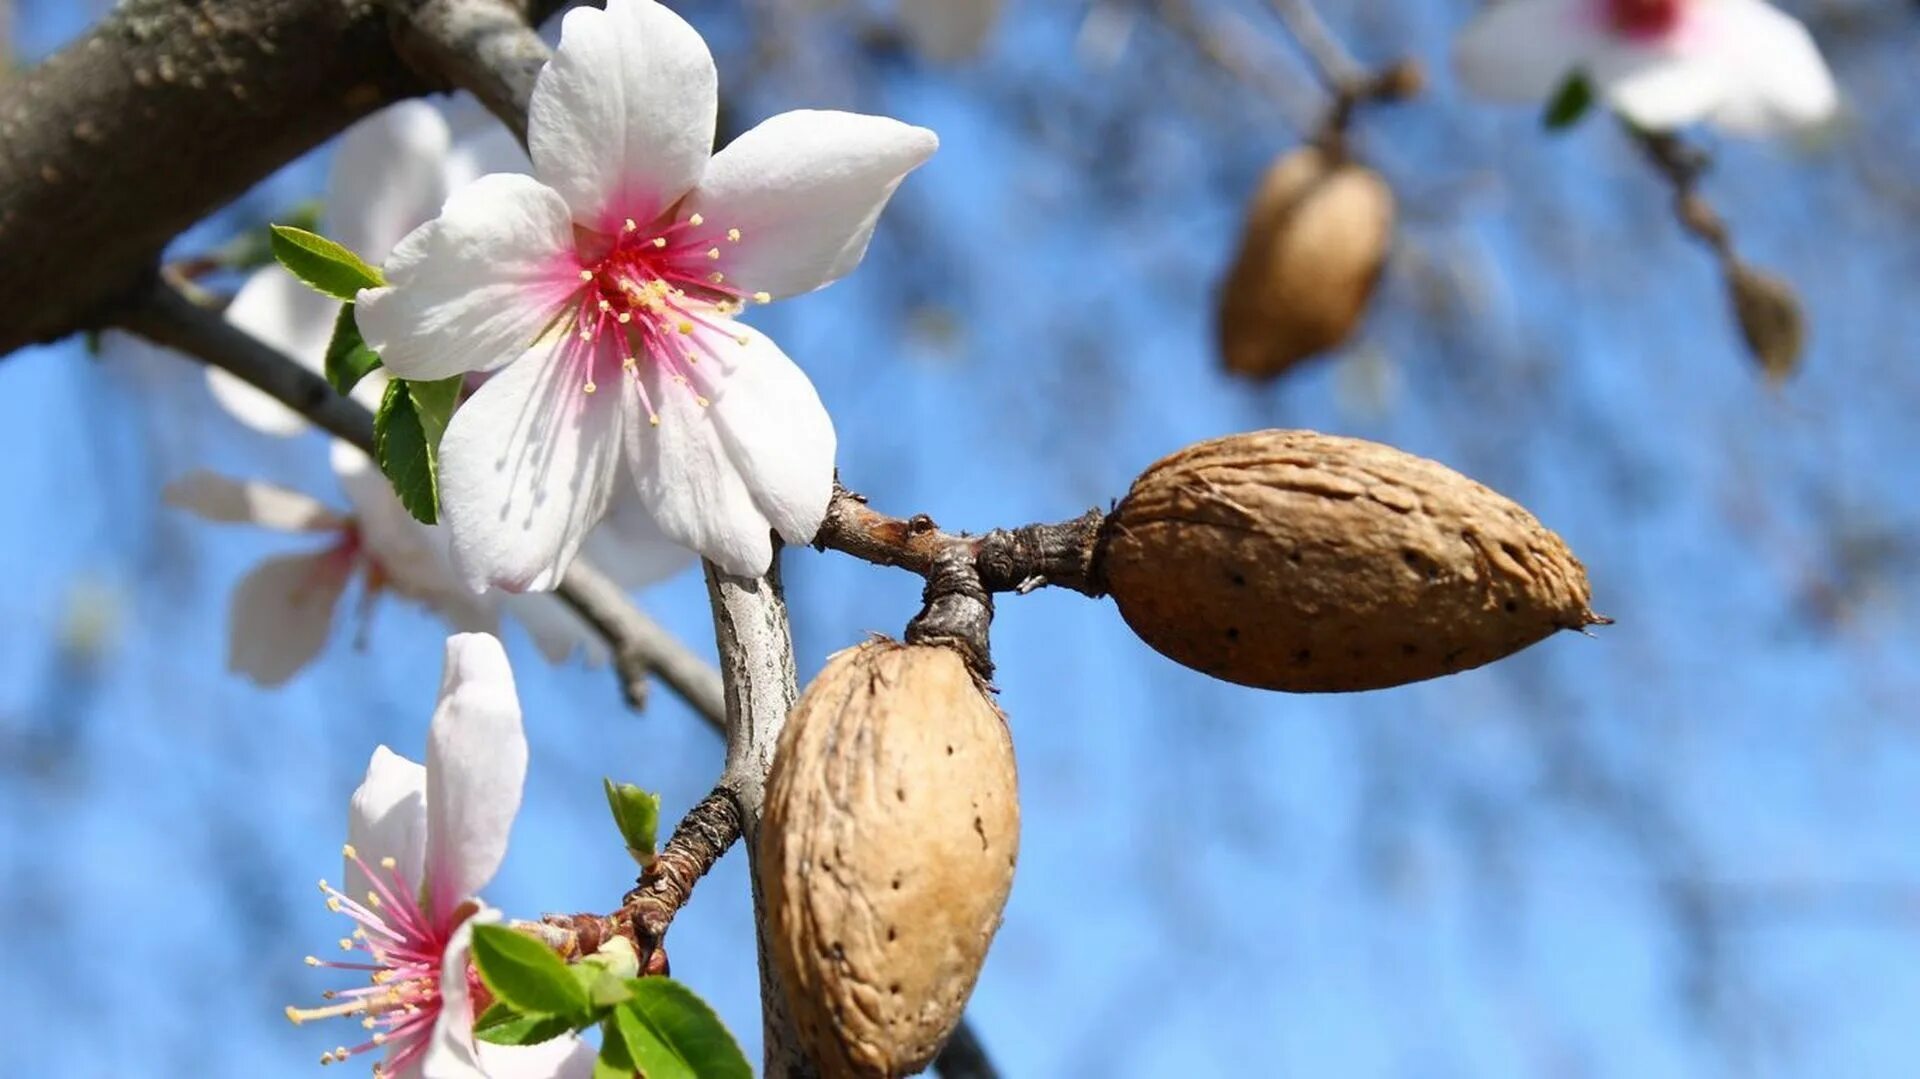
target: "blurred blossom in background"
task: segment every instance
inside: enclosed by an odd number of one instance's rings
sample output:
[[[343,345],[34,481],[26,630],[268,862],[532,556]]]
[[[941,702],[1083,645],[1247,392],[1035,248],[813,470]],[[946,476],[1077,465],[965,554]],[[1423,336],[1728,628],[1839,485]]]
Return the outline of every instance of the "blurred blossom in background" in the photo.
[[[1318,109],[1311,79],[1264,0],[1006,0],[985,32],[963,25],[932,60],[908,43],[933,29],[909,4],[675,4],[713,43],[726,91],[722,138],[789,107],[852,107],[933,128],[942,150],[902,187],[859,274],[755,317],[810,374],[837,422],[842,477],[882,508],[976,531],[1103,507],[1158,455],[1225,431],[1289,425],[1372,438],[1445,462],[1527,505],[1588,563],[1598,609],[1619,621],[1588,639],[1565,633],[1504,663],[1435,682],[1358,696],[1290,697],[1220,685],[1152,654],[1105,604],[1051,591],[1001,601],[993,641],[1021,768],[1025,834],[1011,905],[969,1012],[1007,1076],[1907,1076],[1920,1069],[1920,663],[1916,565],[1920,310],[1904,299],[1920,267],[1919,13],[1897,0],[1784,4],[1814,30],[1848,105],[1840,126],[1807,141],[1743,142],[1698,134],[1717,162],[1703,184],[1749,258],[1793,282],[1812,327],[1803,371],[1774,389],[1744,353],[1713,261],[1673,223],[1670,190],[1604,116],[1549,138],[1535,112],[1470,100],[1445,62],[1471,3],[1325,1],[1319,10],[1364,61],[1412,54],[1429,68],[1427,95],[1359,117],[1356,145],[1396,189],[1401,221],[1373,311],[1347,347],[1261,387],[1226,377],[1213,353],[1213,289],[1233,252],[1245,197]],[[326,653],[280,692],[226,674],[227,595],[246,568],[288,549],[286,536],[206,525],[160,504],[162,485],[198,467],[262,478],[337,501],[323,436],[270,440],[227,419],[195,366],[96,356],[75,339],[0,360],[0,566],[0,914],[13,933],[0,968],[0,1060],[16,1075],[306,1075],[333,1034],[287,1025],[280,1009],[324,989],[300,960],[339,935],[312,882],[337,870],[345,801],[374,745],[419,746],[438,683],[444,628],[417,607],[382,604],[366,650],[343,618]],[[524,631],[506,629],[532,746],[524,811],[489,901],[515,914],[612,908],[632,879],[598,786],[603,773],[661,791],[671,819],[706,792],[721,760],[719,740],[664,690],[632,715],[606,670],[544,664]],[[673,972],[711,1000],[757,1059],[758,998],[744,856],[734,851],[701,886],[673,930]],[[801,548],[784,557],[803,675],[870,631],[896,633],[918,606],[915,578]],[[320,194],[330,150],[322,148],[179,240],[176,253],[203,254]],[[17,0],[8,34],[22,62],[78,35],[102,5]],[[704,584],[690,571],[644,594],[643,604],[690,643],[712,647]],[[1230,74],[1167,21],[1183,10],[1229,32],[1259,80]]]

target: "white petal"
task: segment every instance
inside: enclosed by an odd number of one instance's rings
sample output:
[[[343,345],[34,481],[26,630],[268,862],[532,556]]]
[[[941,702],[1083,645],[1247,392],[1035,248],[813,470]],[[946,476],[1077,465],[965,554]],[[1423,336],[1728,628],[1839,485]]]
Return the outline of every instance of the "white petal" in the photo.
[[[324,217],[327,234],[376,265],[385,260],[396,243],[409,232],[435,217],[449,191],[443,171],[451,140],[448,125],[436,107],[415,99],[393,105],[354,125],[342,138],[330,170]]]
[[[321,372],[339,304],[313,291],[276,264],[257,269],[245,282],[225,312],[228,321],[315,372]],[[308,422],[285,405],[225,371],[207,368],[208,387],[217,402],[244,425],[271,436],[288,437],[306,431]]]
[[[442,691],[430,726],[426,767],[428,822],[426,864],[427,888],[435,918],[446,918],[456,906],[476,895],[494,877],[505,854],[513,820],[520,803],[527,762],[527,747],[512,672],[500,642],[488,634],[459,634],[448,638]]]
[[[898,15],[901,28],[911,46],[922,55],[937,62],[956,62],[976,56],[982,49],[993,28],[999,13],[999,0],[898,0]]]
[[[479,924],[497,924],[501,919],[501,912],[483,906],[454,929],[442,954],[440,1013],[436,1019],[427,1050],[418,1067],[419,1079],[489,1079],[489,1073],[482,1069],[472,1028],[477,1019],[467,977],[471,951],[472,926]],[[403,1071],[396,1079],[407,1079]]]
[[[1605,40],[1586,0],[1506,0],[1482,9],[1454,40],[1452,53],[1453,67],[1464,85],[1475,94],[1499,101],[1522,102],[1545,101]]]
[[[479,1063],[488,1079],[586,1079],[592,1075],[597,1054],[593,1046],[576,1035],[565,1035],[529,1046],[508,1046],[482,1042],[477,1043]]]
[[[441,510],[451,534],[455,566],[465,581],[476,590],[490,584],[512,591],[546,591],[556,586],[589,530],[605,511],[620,453],[620,362],[603,349],[596,393],[584,392],[590,378],[585,359],[591,347],[569,340],[544,344],[493,376],[457,410],[439,447]]]
[[[1641,127],[1657,131],[1670,130],[1701,120],[1723,100],[1729,91],[1724,68],[1709,58],[1686,52],[1623,44],[1607,48],[1590,60],[1592,78],[1615,109]]]
[[[379,571],[384,588],[427,605],[457,630],[493,632],[498,629],[497,597],[471,591],[454,570],[447,529],[420,523],[400,502],[387,479],[369,458],[352,445],[336,440],[331,446],[333,467],[353,507],[363,550]]]
[[[561,197],[529,177],[503,174],[483,177],[451,196],[440,216],[402,239],[385,265],[386,287],[360,291],[355,314],[363,337],[394,374],[408,379],[439,379],[470,371],[492,369],[521,354],[552,321],[580,286],[571,222]]]
[[[282,685],[316,656],[328,640],[334,609],[350,576],[352,563],[336,551],[280,556],[261,563],[237,584],[230,610],[229,669],[264,687]]]
[[[681,17],[652,0],[609,0],[604,10],[576,8],[565,15],[557,54],[539,74],[530,105],[529,142],[536,176],[562,194],[578,223],[605,233],[615,233],[626,216],[646,223],[677,201],[698,181],[711,152],[717,111],[717,74],[705,42]]]
[[[734,285],[749,292],[763,291],[777,297],[811,291],[839,278],[858,265],[866,251],[878,216],[905,175],[928,159],[939,145],[933,132],[888,118],[833,111],[794,111],[775,116],[746,132],[716,155],[687,205],[720,229],[740,229],[741,241],[722,245],[721,269]]]
[[[425,768],[381,745],[375,749],[364,778],[350,801],[348,839],[362,862],[379,874],[382,886],[396,888],[393,878],[382,866],[383,859],[394,858],[401,888],[408,898],[417,895],[421,879],[427,828]],[[346,860],[343,892],[362,903],[372,884],[351,858]]]
[[[1760,0],[1720,0],[1701,12],[1712,21],[1706,31],[1712,35],[1727,72],[1725,97],[1710,115],[1715,124],[1737,134],[1761,136],[1792,128],[1817,124],[1832,118],[1839,108],[1839,96],[1831,75],[1810,34],[1802,23]]]
[[[281,532],[312,532],[338,530],[346,524],[345,520],[322,503],[306,494],[259,481],[240,481],[203,470],[190,473],[171,482],[163,489],[163,498],[168,503],[209,521],[250,524]]]
[[[745,345],[718,334],[710,339],[727,372],[709,407],[699,407],[691,391],[672,382],[655,366],[647,370],[648,390],[662,420],[657,426],[638,421],[628,425],[629,459],[641,497],[664,535],[690,547],[733,574],[752,575],[765,572],[773,557],[769,531],[776,529],[790,542],[808,542],[817,530],[831,492],[834,439],[831,423],[809,381],[771,341],[747,327],[735,324],[728,328],[745,338]]]
[[[694,552],[665,535],[646,508],[632,484],[618,484],[606,516],[587,538],[581,552],[610,578],[626,590],[642,588],[675,575],[693,565],[698,560]]]

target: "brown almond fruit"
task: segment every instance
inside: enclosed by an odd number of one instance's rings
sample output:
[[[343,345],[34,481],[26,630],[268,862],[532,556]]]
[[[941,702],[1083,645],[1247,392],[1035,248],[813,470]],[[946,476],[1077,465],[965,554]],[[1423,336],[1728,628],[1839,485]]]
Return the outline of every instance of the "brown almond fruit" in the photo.
[[[1010,891],[1018,847],[1017,781],[1012,745],[1004,718],[956,651],[880,640],[832,656],[789,716],[769,776],[756,868],[769,921],[769,949],[790,998],[801,1043],[826,1076],[893,1077],[919,1072],[932,1061],[962,1016]]]
[[[1586,572],[1561,539],[1514,502],[1436,462],[1368,441],[1298,430],[1270,430],[1207,440],[1164,458],[1141,475],[1105,525],[1094,569],[1132,629],[1154,649],[1186,666],[1237,684],[1299,692],[1355,691],[1388,687],[1465,670],[1499,659],[1558,631],[1595,624]]]
[[[1239,251],[1221,289],[1218,322],[1219,346],[1227,370],[1256,379],[1275,378],[1301,361],[1342,343],[1358,325],[1378,280],[1392,239],[1396,205],[1388,185],[1374,170],[1311,145],[1283,155],[1266,173],[1248,208]]]

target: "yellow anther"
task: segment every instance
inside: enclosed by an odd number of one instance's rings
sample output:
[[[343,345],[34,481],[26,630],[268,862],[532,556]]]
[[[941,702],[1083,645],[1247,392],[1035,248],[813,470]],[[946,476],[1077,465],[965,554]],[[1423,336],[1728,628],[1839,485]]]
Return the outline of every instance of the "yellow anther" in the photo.
[[[285,1014],[287,1018],[292,1024],[297,1026],[302,1024],[303,1018],[299,1010],[291,1005],[285,1006]]]
[[[761,304],[766,304],[771,302],[772,298],[769,292],[765,291],[758,291],[753,294],[754,301]]]
[[[657,248],[663,248],[668,245],[665,237],[655,237],[652,242],[653,246]]]
[[[372,909],[378,909],[381,905],[380,899],[377,893],[369,891],[366,897],[366,905]]]
[[[312,967],[316,967],[321,965],[321,961],[315,956],[309,955],[304,958],[305,964]]]
[[[741,230],[737,228],[730,228],[726,234],[728,241],[736,243],[741,240]]]
[[[636,221],[631,218],[626,218],[623,227],[624,231],[629,232],[633,232],[637,230],[638,226]]]
[[[677,324],[676,329],[680,334],[687,335],[692,333],[694,328],[692,322],[683,320]]]
[[[329,911],[333,913],[340,913],[344,908],[337,897],[330,897],[327,901],[326,905]]]
[[[707,397],[696,395],[696,403],[701,407],[708,407],[711,403]]]
[[[354,941],[350,938],[342,937],[338,942],[339,947],[344,951],[352,951],[355,946]]]
[[[610,312],[612,308],[610,301],[603,298],[598,301],[598,308],[602,313]]]
[[[750,338],[744,334],[734,336],[736,343],[743,346],[750,344]]]
[[[718,247],[714,247],[709,249],[706,254],[709,259],[717,260],[720,256],[720,251]]]
[[[587,381],[583,387],[583,392],[587,394],[594,394],[597,390],[597,385],[592,381]]]
[[[635,369],[637,365],[637,358],[630,355],[623,359],[622,364],[623,368],[630,371]]]
[[[616,321],[621,324],[628,324],[631,320],[631,312],[623,311],[616,315]]]
[[[578,272],[580,280],[584,282],[593,280],[595,275],[592,270],[584,269]]]
[[[657,413],[650,413],[649,418],[649,423],[653,426],[659,426],[661,422],[660,418]]]
[[[358,856],[356,848],[351,844],[345,844],[342,848],[343,856],[350,859],[356,859]]]
[[[383,869],[392,870],[397,868],[397,859],[391,856],[387,856],[382,858],[379,863]]]
[[[696,212],[691,215],[688,220],[688,224],[696,228],[704,225],[704,219],[702,215]]]
[[[590,329],[583,328],[579,331],[578,336],[581,341],[590,341],[594,338]]]
[[[714,284],[720,284],[724,282],[725,274],[717,271],[710,274],[708,279]]]

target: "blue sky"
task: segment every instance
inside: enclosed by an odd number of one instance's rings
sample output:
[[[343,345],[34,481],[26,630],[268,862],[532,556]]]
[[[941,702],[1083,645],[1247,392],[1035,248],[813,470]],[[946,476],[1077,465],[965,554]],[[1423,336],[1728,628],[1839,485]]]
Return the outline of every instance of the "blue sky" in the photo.
[[[1920,945],[1920,665],[1914,661],[1916,309],[1903,301],[1920,262],[1911,196],[1920,143],[1903,114],[1920,27],[1885,3],[1876,34],[1827,40],[1856,112],[1841,138],[1811,149],[1721,143],[1709,189],[1750,257],[1795,281],[1814,324],[1805,373],[1780,391],[1765,386],[1737,346],[1710,262],[1676,232],[1659,185],[1603,121],[1548,140],[1530,115],[1464,101],[1440,63],[1464,3],[1326,6],[1363,56],[1412,51],[1438,70],[1427,100],[1362,119],[1362,143],[1401,193],[1404,225],[1377,311],[1353,346],[1266,389],[1226,380],[1210,356],[1211,290],[1257,171],[1295,137],[1283,120],[1140,26],[1113,68],[1088,68],[1072,53],[1085,5],[1017,0],[980,68],[795,63],[762,71],[738,104],[747,119],[811,104],[887,112],[937,129],[942,151],[906,184],[862,271],[824,293],[769,308],[759,323],[812,373],[840,428],[842,475],[882,507],[972,529],[1065,517],[1114,497],[1155,457],[1201,437],[1264,426],[1302,426],[1377,439],[1448,462],[1527,504],[1588,563],[1598,608],[1620,620],[1590,639],[1566,634],[1488,670],[1360,697],[1291,697],[1215,684],[1146,650],[1103,602],[1047,593],[1002,599],[993,640],[1022,773],[1023,847],[1014,894],[971,1012],[1009,1076],[1900,1076],[1915,1071]],[[71,341],[0,362],[0,564],[15,569],[0,618],[0,909],[16,932],[0,971],[0,1055],[20,1074],[304,1075],[338,1035],[288,1026],[279,1012],[327,987],[299,961],[341,935],[311,883],[336,872],[346,799],[376,743],[419,755],[445,633],[420,611],[382,603],[361,652],[344,623],[326,657],[283,692],[260,692],[223,673],[227,593],[246,568],[297,543],[188,521],[157,504],[163,481],[198,466],[270,478],[336,499],[320,438],[275,443],[241,431],[209,403],[195,369],[95,361]],[[631,877],[597,789],[603,771],[658,789],[675,815],[707,790],[721,761],[717,740],[662,691],[643,716],[625,712],[606,671],[544,665],[523,636],[509,636],[534,748],[525,809],[491,901],[514,913],[611,908]],[[869,631],[897,633],[918,605],[916,578],[802,550],[786,559],[802,672]],[[675,972],[710,998],[751,1048],[759,1041],[744,860],[736,851],[701,886],[671,936]],[[315,192],[323,149],[181,244],[195,250]],[[692,574],[644,594],[646,608],[705,649],[705,590]],[[80,6],[21,2],[17,46],[36,56],[79,29]],[[736,17],[704,5],[691,14],[720,50],[723,88],[750,76]],[[1270,34],[1255,3],[1221,8]]]

